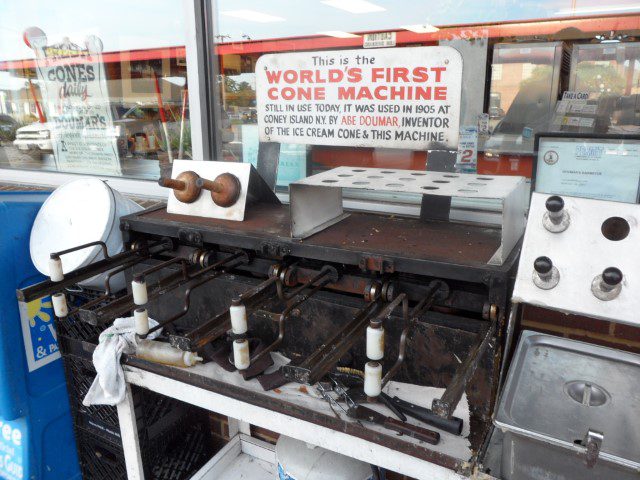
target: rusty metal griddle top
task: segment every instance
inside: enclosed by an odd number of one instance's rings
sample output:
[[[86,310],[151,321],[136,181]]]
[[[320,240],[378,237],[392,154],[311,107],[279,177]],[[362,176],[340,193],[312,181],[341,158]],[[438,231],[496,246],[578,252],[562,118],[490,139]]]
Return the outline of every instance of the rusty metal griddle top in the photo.
[[[169,214],[165,208],[147,210],[127,218],[136,217],[135,224],[142,223],[161,224],[169,228],[192,228],[202,232],[214,232],[227,235],[259,238],[264,241],[273,241],[281,244],[300,245],[354,251],[365,254],[394,257],[407,257],[467,266],[484,267],[500,245],[500,230],[479,225],[441,222],[424,222],[417,218],[355,212],[340,222],[304,240],[295,240],[290,237],[289,207],[285,205],[256,205],[247,210],[244,222]]]

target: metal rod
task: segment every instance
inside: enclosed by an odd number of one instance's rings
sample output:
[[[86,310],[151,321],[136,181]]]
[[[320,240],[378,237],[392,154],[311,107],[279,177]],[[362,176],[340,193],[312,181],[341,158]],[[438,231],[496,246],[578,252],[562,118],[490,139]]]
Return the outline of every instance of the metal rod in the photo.
[[[64,289],[77,283],[119,266],[126,262],[131,258],[137,256],[142,252],[147,251],[149,255],[168,249],[173,248],[171,240],[166,238],[147,246],[145,243],[137,247],[77,269],[66,274],[63,280],[56,282],[49,280],[44,281],[16,291],[16,294],[19,301],[27,302],[47,296]],[[151,250],[159,246],[163,247],[157,252],[151,252]]]
[[[440,399],[434,399],[432,403],[432,410],[439,416],[445,418],[451,418],[453,413],[478,365],[496,330],[497,321],[495,319],[486,330],[478,335],[478,340],[472,348],[470,353],[462,364],[460,365],[451,381]]]
[[[69,312],[67,316],[72,316],[78,313],[81,309],[84,310],[88,309],[110,298],[112,294],[110,281],[112,277],[118,274],[150,257],[146,256],[126,263],[119,267],[108,272],[105,278],[104,284],[105,286],[105,293],[90,301],[89,301]]]
[[[300,383],[313,384],[327,374],[340,359],[361,337],[361,333],[369,322],[377,313],[383,301],[378,297],[357,312],[352,321],[344,326],[321,347],[303,361],[299,366],[285,365],[282,370],[286,378]]]
[[[94,241],[81,245],[57,252],[50,253],[50,258],[58,258],[63,255],[76,251],[77,251],[94,246],[100,246],[102,250],[103,255],[106,260],[110,258],[106,244],[102,241]]]
[[[278,296],[281,300],[286,301],[296,296],[303,291],[325,277],[329,271],[332,275],[337,276],[334,268],[329,266],[325,265],[317,274],[307,281],[298,287],[295,288],[288,292],[284,292],[284,287],[282,279],[278,279],[280,280],[277,285],[278,289]],[[295,266],[291,266],[288,268],[296,268]]]
[[[202,278],[194,284],[190,285],[185,292],[185,298],[182,310],[168,319],[158,323],[155,327],[151,328],[148,333],[144,335],[140,335],[140,338],[147,338],[148,335],[174,322],[188,313],[190,306],[191,293],[197,288],[220,276],[225,273],[228,269],[232,269],[245,262],[245,259],[239,258],[245,252],[237,253],[225,259],[207,267],[206,267],[190,277],[191,280],[198,278]],[[204,278],[200,277],[206,273],[211,271],[216,269],[215,273]]]
[[[196,350],[226,334],[230,327],[230,317],[229,310],[226,310],[222,313],[217,315],[184,335],[170,335],[170,342],[173,346],[182,350]],[[248,309],[259,302],[268,292],[267,288],[275,283],[277,277],[271,277],[253,288],[240,295],[240,299]]]
[[[294,301],[283,311],[278,320],[278,336],[274,342],[261,351],[251,359],[251,364],[256,362],[279,346],[283,341],[285,332],[284,327],[285,321],[290,315],[293,310],[305,302],[328,284],[334,280],[328,276],[333,276],[333,272],[331,270],[323,268],[324,272],[322,276],[318,275],[317,277],[328,277],[321,281],[306,294],[299,294],[295,301]],[[315,282],[311,281],[304,284],[308,286]]]
[[[429,287],[428,293],[414,308],[411,313],[411,318],[406,322],[407,317],[405,317],[406,325],[402,331],[400,338],[399,351],[397,359],[395,363],[382,379],[382,388],[394,377],[404,361],[406,350],[406,341],[409,334],[416,324],[420,315],[429,310],[435,301],[439,288],[437,283],[433,282]]]
[[[181,266],[182,275],[185,280],[189,278],[187,270],[189,264],[187,260],[181,257],[174,257],[169,260],[165,261],[153,266],[146,269],[140,273],[136,274],[134,278],[136,280],[143,280],[148,274],[154,273],[172,265],[179,263]]]
[[[507,365],[511,352],[516,322],[520,304],[518,303],[513,303],[508,318],[503,351],[502,356],[502,364],[500,369],[500,373],[498,387],[498,392],[502,392],[502,385],[506,377]]]

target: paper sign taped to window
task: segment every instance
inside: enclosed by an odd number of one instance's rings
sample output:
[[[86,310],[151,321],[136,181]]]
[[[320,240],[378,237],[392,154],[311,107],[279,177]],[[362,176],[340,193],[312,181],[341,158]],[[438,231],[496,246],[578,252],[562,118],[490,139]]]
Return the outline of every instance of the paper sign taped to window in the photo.
[[[263,55],[256,64],[256,81],[259,139],[265,142],[294,143],[359,147],[381,147],[420,150],[434,149],[457,150],[459,131],[462,67],[462,57],[456,49],[446,46],[423,47],[274,54]]]

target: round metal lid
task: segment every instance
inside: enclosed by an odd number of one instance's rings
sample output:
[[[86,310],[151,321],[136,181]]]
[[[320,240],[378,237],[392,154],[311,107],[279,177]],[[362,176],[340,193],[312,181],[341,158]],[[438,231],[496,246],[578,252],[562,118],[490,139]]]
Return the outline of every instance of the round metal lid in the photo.
[[[36,268],[43,274],[48,276],[50,253],[56,252],[98,240],[105,240],[113,226],[115,218],[115,201],[111,189],[101,180],[90,178],[83,178],[66,184],[56,189],[44,203],[36,216],[31,232],[30,243],[31,258]],[[100,246],[95,246],[67,254],[62,257],[63,271],[67,273],[91,262],[100,252]]]

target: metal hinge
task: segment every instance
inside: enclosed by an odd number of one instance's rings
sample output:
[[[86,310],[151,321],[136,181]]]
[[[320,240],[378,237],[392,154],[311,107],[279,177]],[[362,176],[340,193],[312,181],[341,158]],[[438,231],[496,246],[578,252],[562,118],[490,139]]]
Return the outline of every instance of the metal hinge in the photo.
[[[586,463],[587,468],[591,469],[596,465],[599,455],[604,437],[602,433],[590,430],[589,429],[581,443],[581,446],[585,449]]]
[[[202,246],[203,244],[202,234],[199,231],[190,229],[178,229],[178,237],[180,242],[188,244],[194,246]]]
[[[265,255],[273,257],[281,258],[290,254],[291,250],[289,246],[280,244],[267,242],[263,242],[260,246],[260,252]]]
[[[360,258],[359,266],[362,271],[369,271],[383,273],[393,273],[395,269],[394,264],[392,260],[385,259],[379,256],[364,256]]]

